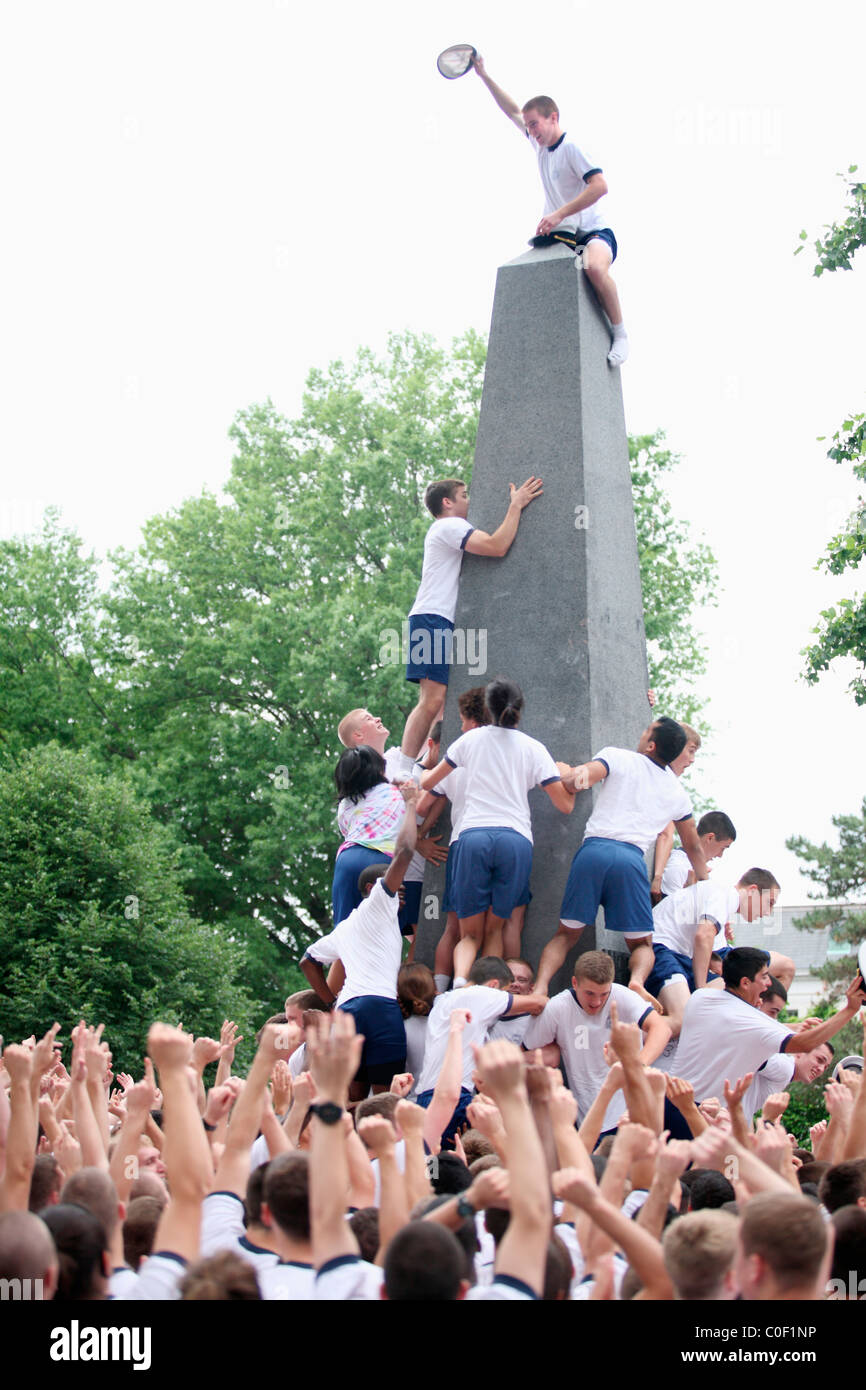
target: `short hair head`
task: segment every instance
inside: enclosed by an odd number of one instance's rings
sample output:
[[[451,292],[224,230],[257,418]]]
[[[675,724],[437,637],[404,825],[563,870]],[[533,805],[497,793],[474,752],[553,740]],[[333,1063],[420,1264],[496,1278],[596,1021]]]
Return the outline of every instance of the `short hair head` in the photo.
[[[427,508],[436,519],[443,514],[443,503],[447,499],[452,501],[456,500],[458,490],[466,485],[462,480],[453,478],[433,482],[426,488],[424,500]]]
[[[386,1296],[391,1301],[454,1301],[458,1298],[465,1269],[465,1254],[454,1233],[433,1222],[413,1221],[401,1229],[389,1244],[384,1261],[384,1281]]]
[[[91,1212],[101,1224],[106,1236],[106,1243],[110,1243],[112,1235],[119,1219],[117,1188],[107,1172],[95,1167],[89,1166],[80,1169],[69,1177],[63,1187],[61,1194],[61,1202],[76,1204]]]
[[[288,996],[285,1001],[285,1009],[287,1013],[290,1008],[296,1008],[303,1012],[310,1010],[317,1010],[323,1012],[330,1012],[329,1007],[313,989],[303,989]]]
[[[260,1301],[262,1296],[258,1284],[254,1267],[246,1260],[234,1251],[224,1250],[199,1260],[188,1269],[179,1286],[181,1300],[186,1301]]]
[[[458,697],[458,708],[461,716],[465,719],[471,720],[480,726],[490,723],[490,716],[485,703],[486,686],[477,686],[469,689]]]
[[[770,954],[757,948],[745,946],[733,948],[723,960],[722,969],[723,979],[727,988],[735,989],[739,988],[742,977],[753,981],[759,973],[767,967]]]
[[[811,1201],[797,1193],[758,1193],[747,1202],[740,1218],[740,1239],[745,1257],[759,1255],[769,1269],[779,1291],[804,1289],[812,1285],[817,1278],[827,1251],[827,1227],[818,1207]]]
[[[370,790],[378,784],[387,780],[384,758],[372,747],[363,744],[346,750],[339,759],[334,775],[338,797],[356,803]]]
[[[524,705],[524,698],[521,690],[516,684],[502,677],[498,677],[489,683],[485,692],[485,701],[493,725],[504,728],[517,728]]]
[[[778,997],[783,1003],[787,1003],[788,996],[786,988],[776,977],[770,975],[771,985],[761,994],[761,1001],[766,1002],[774,997]]]
[[[43,1279],[48,1270],[56,1270],[58,1262],[57,1252],[49,1229],[45,1221],[34,1213],[17,1210],[0,1213],[0,1279]]]
[[[686,743],[692,743],[698,751],[702,745],[702,739],[700,733],[691,726],[683,721],[679,721],[686,735]]]
[[[837,1210],[832,1217],[832,1224],[835,1234],[834,1251],[830,1277],[842,1281],[847,1290],[853,1281],[859,1293],[860,1282],[866,1275],[866,1211],[856,1206],[850,1206]],[[856,1280],[850,1279],[853,1271]]]
[[[735,1188],[722,1173],[710,1169],[699,1171],[690,1185],[690,1211],[697,1211],[705,1209],[720,1209],[728,1202],[736,1200]]]
[[[754,886],[762,893],[774,890],[780,891],[780,886],[776,878],[770,871],[755,867],[748,870],[741,876],[736,885],[739,888]]]
[[[612,984],[614,977],[614,963],[612,957],[603,951],[587,951],[578,956],[573,969],[573,977],[577,980],[587,979],[599,985]]]
[[[63,1175],[53,1154],[38,1154],[32,1171],[28,1207],[31,1212],[38,1213],[57,1199],[63,1185]]]
[[[842,1207],[857,1205],[860,1199],[866,1198],[866,1159],[852,1159],[833,1165],[821,1178],[819,1186],[819,1198],[827,1210],[832,1214]]]
[[[347,748],[352,746],[352,736],[358,728],[361,720],[368,712],[363,708],[355,708],[342,718],[338,725],[337,732],[340,743]]]
[[[559,109],[555,102],[551,97],[544,95],[539,95],[526,102],[522,108],[522,114],[525,116],[529,111],[533,110],[543,117],[548,118],[554,115],[559,116]]]
[[[123,1242],[124,1258],[133,1270],[137,1271],[142,1260],[146,1258],[152,1253],[156,1232],[163,1209],[162,1205],[156,1197],[144,1196],[136,1198],[129,1203],[123,1225]]]
[[[717,841],[724,840],[736,841],[736,830],[731,820],[725,813],[718,811],[711,811],[704,814],[697,823],[697,832],[700,837],[712,833]]]
[[[399,1097],[391,1092],[385,1092],[365,1097],[355,1108],[354,1117],[356,1128],[362,1119],[371,1116],[377,1116],[386,1118],[394,1125],[396,1108],[399,1103]]]
[[[309,1172],[307,1156],[302,1153],[283,1153],[270,1162],[265,1177],[263,1197],[277,1226],[289,1238],[298,1241],[308,1241],[310,1237],[309,1194]]]
[[[656,757],[662,765],[667,766],[676,759],[686,746],[687,740],[686,732],[681,724],[667,716],[661,716],[653,721],[651,738],[655,748]]]
[[[348,1223],[356,1238],[360,1249],[361,1258],[372,1265],[375,1261],[379,1246],[379,1210],[375,1207],[366,1207],[354,1211],[350,1217]]]
[[[738,1220],[727,1212],[706,1209],[680,1217],[667,1228],[662,1239],[664,1263],[675,1289],[677,1298],[683,1300],[712,1300],[718,1297],[725,1277],[731,1269],[735,1260]]]
[[[470,970],[468,978],[469,983],[475,985],[483,985],[496,980],[504,987],[514,982],[512,972],[503,959],[492,956],[484,956],[476,959]]]
[[[368,886],[371,890],[373,884],[380,878],[384,876],[387,871],[388,866],[385,864],[372,864],[365,867],[361,872],[358,879],[358,891],[360,892],[362,899],[368,896]]]

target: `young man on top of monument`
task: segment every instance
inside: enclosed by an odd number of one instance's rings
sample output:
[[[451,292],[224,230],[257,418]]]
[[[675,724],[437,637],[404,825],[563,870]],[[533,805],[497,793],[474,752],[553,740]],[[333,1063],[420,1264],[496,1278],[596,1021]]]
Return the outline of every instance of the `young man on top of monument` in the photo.
[[[482,56],[476,55],[472,64],[499,107],[521,132],[536,144],[539,171],[545,195],[544,213],[537,227],[537,237],[561,241],[575,249],[582,248],[582,264],[610,324],[613,338],[607,361],[613,366],[619,366],[627,359],[629,348],[617,288],[609,272],[617,253],[616,237],[606,225],[597,204],[608,193],[608,186],[600,168],[592,163],[566,136],[559,123],[559,109],[549,96],[534,97],[521,108],[488,74]]]

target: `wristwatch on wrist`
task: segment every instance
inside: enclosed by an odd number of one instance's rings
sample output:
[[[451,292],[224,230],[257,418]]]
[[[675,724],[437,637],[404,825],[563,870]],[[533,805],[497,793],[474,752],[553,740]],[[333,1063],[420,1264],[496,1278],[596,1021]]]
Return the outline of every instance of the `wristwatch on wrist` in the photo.
[[[325,1125],[334,1125],[341,1121],[344,1112],[343,1108],[332,1102],[326,1101],[319,1103],[313,1104],[309,1107],[310,1111],[322,1121]]]
[[[464,1191],[458,1198],[457,1205],[457,1212],[461,1219],[474,1219],[476,1214],[476,1210]]]

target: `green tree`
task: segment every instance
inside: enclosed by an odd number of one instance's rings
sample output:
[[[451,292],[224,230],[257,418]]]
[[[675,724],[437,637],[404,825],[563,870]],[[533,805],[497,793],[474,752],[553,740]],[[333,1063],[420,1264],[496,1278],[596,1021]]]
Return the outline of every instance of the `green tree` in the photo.
[[[66,1034],[80,1016],[105,1024],[117,1069],[139,1069],[148,1027],[157,1018],[213,1035],[226,1015],[237,1020],[249,1037],[252,1001],[240,979],[244,963],[244,952],[221,932],[192,918],[177,871],[174,838],[156,823],[121,775],[104,775],[90,755],[49,744],[22,754],[17,765],[0,769],[0,842],[4,846],[0,876],[0,958],[5,962],[0,987],[0,1025],[7,1039],[44,1031],[56,1018]]]
[[[833,660],[851,656],[857,664],[849,688],[857,704],[866,704],[866,594],[856,594],[821,612],[819,623],[814,630],[817,640],[802,653],[806,659],[805,680],[815,684]],[[853,180],[858,166],[851,165],[845,178],[848,196],[847,214],[842,221],[825,228],[825,234],[814,243],[818,258],[812,273],[819,277],[824,271],[851,270],[854,253],[866,243],[866,184]],[[858,570],[866,554],[866,494],[861,494],[845,525],[830,540],[818,566],[835,575]],[[828,456],[837,463],[850,465],[859,482],[866,483],[866,414],[851,413],[834,436]],[[800,239],[805,242],[808,234],[803,231]]]
[[[853,945],[854,951],[827,962],[816,973],[830,985],[830,997],[839,998],[857,970],[856,949],[866,936],[866,797],[860,814],[834,816],[832,822],[839,835],[838,848],[825,843],[817,845],[800,836],[791,836],[785,846],[804,862],[801,872],[819,886],[820,892],[809,895],[830,900],[793,923],[799,930],[816,930],[831,926],[834,941]]]
[[[483,340],[469,332],[446,352],[424,336],[393,336],[384,357],[363,349],[354,362],[311,373],[299,418],[288,422],[268,402],[241,412],[232,429],[236,452],[223,498],[204,494],[147,523],[139,551],[114,555],[113,585],[88,621],[96,637],[93,660],[111,717],[91,725],[92,751],[110,768],[122,757],[136,790],[180,843],[179,868],[196,918],[221,928],[246,948],[248,988],[269,1012],[309,934],[329,928],[330,880],[335,847],[332,769],[340,752],[335,730],[339,717],[360,700],[374,708],[397,735],[413,701],[380,650],[383,630],[399,628],[415,594],[426,527],[422,496],[427,482],[446,472],[470,479],[485,358]],[[694,719],[703,659],[689,624],[695,605],[709,602],[715,565],[706,547],[691,544],[664,493],[664,483],[676,461],[657,434],[632,441],[632,468],[652,679],[665,706]],[[13,720],[16,740],[28,746],[26,720]]]

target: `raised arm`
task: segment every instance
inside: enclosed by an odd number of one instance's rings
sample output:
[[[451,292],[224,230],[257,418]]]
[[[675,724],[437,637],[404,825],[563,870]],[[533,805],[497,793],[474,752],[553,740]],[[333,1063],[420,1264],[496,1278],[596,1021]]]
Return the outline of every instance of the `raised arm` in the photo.
[[[495,1276],[506,1275],[525,1283],[540,1297],[543,1292],[547,1249],[551,1226],[550,1190],[542,1146],[531,1113],[519,1049],[507,1041],[497,1040],[476,1051],[476,1064],[487,1091],[499,1106],[507,1136],[511,1218],[498,1249],[495,1264]]]
[[[170,1252],[190,1262],[197,1258],[200,1244],[201,1204],[210,1187],[213,1161],[191,1083],[193,1072],[188,1070],[192,1054],[192,1037],[181,1030],[156,1022],[148,1033],[148,1053],[158,1072],[165,1118],[163,1154],[171,1198],[160,1219],[153,1250]]]
[[[383,878],[384,886],[391,895],[395,894],[400,886],[415,850],[417,842],[417,828],[416,811],[419,794],[419,789],[416,783],[410,781],[399,787],[406,806],[404,818],[398,831],[393,857]]]
[[[662,879],[673,847],[674,837],[674,826],[672,821],[658,834],[656,842],[653,863],[653,876],[651,884],[651,896],[654,906],[663,898],[662,885]]]
[[[483,58],[480,54],[476,54],[473,65],[477,74],[489,91],[500,110],[508,117],[521,133],[525,135],[525,125],[521,109],[513,98],[508,95],[487,73]]]
[[[844,1025],[855,1017],[866,1000],[859,974],[849,986],[846,992],[846,1004],[832,1017],[812,1027],[804,1028],[787,1039],[784,1049],[786,1055],[803,1052],[809,1052],[832,1038]]]
[[[511,499],[504,520],[493,534],[489,534],[479,529],[474,529],[467,539],[464,549],[469,553],[489,557],[503,557],[509,549],[516,535],[522,512],[533,500],[541,495],[543,490],[541,479],[531,476],[520,488],[510,483]],[[427,790],[433,784],[422,779],[422,784]]]
[[[563,785],[577,792],[589,789],[607,777],[610,770],[603,761],[593,760],[587,763],[575,766],[565,770],[561,768]]]
[[[32,1053],[23,1046],[12,1045],[6,1048],[3,1057],[11,1083],[10,1092],[11,1114],[7,1136],[6,1167],[0,1187],[0,1211],[27,1210],[32,1173],[35,1161],[38,1129],[37,1107],[31,1095]]]
[[[622,1211],[604,1199],[597,1188],[574,1169],[567,1169],[554,1176],[554,1190],[558,1196],[587,1212],[591,1219],[622,1251],[641,1280],[645,1298],[659,1300],[673,1299],[673,1289],[664,1265],[662,1248],[658,1241],[639,1225],[623,1215]]]
[[[243,1200],[245,1194],[250,1170],[250,1153],[260,1127],[267,1084],[276,1061],[285,1059],[288,1042],[287,1032],[278,1025],[271,1024],[264,1027],[257,1051],[242,1091],[235,1104],[228,1130],[224,1149],[213,1182],[214,1191],[232,1192]]]
[[[695,822],[692,815],[674,822],[682,845],[689,859],[698,881],[702,881],[708,878],[709,872]]]
[[[310,1209],[313,1261],[317,1269],[334,1259],[344,1256],[358,1257],[358,1243],[345,1217],[349,1177],[346,1136],[341,1117],[336,1123],[327,1123],[315,1114],[311,1123],[310,1168]],[[307,1052],[318,1095],[317,1105],[327,1104],[346,1110],[349,1085],[358,1069],[364,1039],[356,1034],[353,1016],[338,1010],[333,1015],[319,1014],[311,1018],[306,1031]]]

